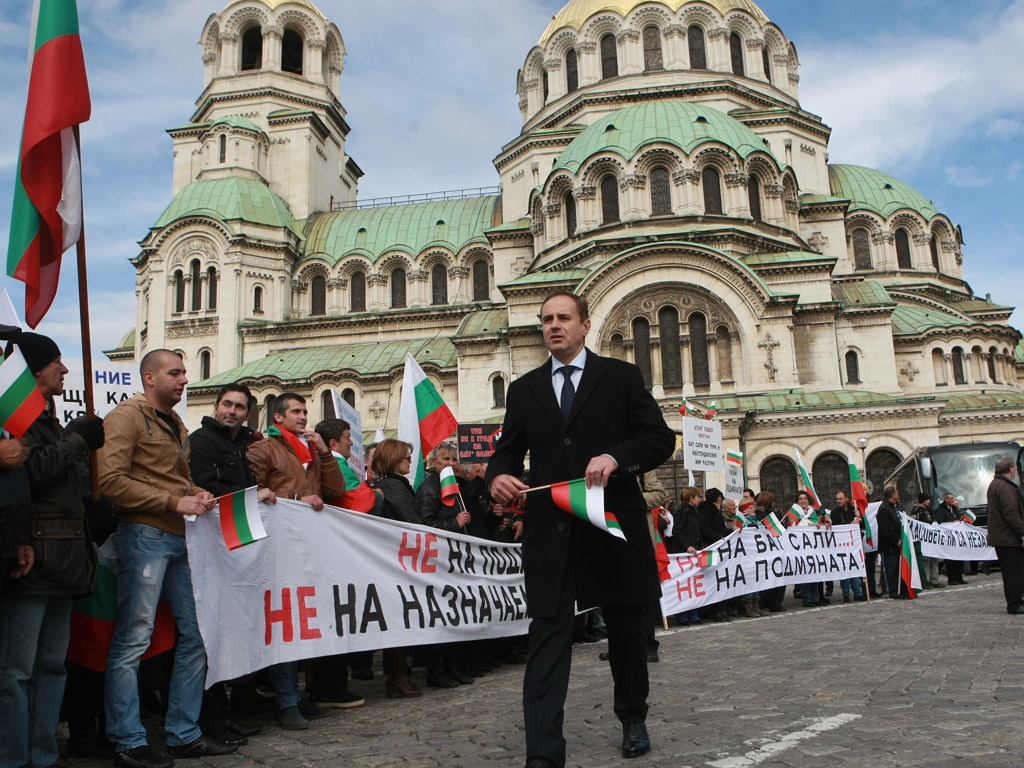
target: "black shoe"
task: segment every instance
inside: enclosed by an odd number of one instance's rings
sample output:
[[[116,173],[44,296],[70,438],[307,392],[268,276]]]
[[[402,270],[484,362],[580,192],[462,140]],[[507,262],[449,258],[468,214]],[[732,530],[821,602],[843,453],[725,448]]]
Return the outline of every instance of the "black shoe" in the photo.
[[[660,660],[659,654],[657,650],[649,650],[647,653],[647,663],[658,663]]]
[[[861,595],[854,598],[854,601],[859,602],[866,602],[868,599],[866,595],[862,594]]]
[[[348,709],[360,707],[365,704],[365,700],[361,697],[346,689],[342,691],[321,696],[317,695],[311,697],[311,699],[318,707],[325,708],[331,708]]]
[[[604,661],[608,661],[610,657],[608,651],[604,651],[599,654],[599,660]]]
[[[768,609],[770,613],[778,613],[785,612],[786,608],[780,604],[776,606],[769,606]]]
[[[302,715],[297,706],[290,706],[280,710],[275,714],[275,718],[282,728],[288,730],[304,730],[309,728],[309,722]]]
[[[167,752],[170,757],[193,758],[231,754],[237,752],[238,744],[228,744],[208,735],[204,734],[188,744],[175,746],[167,745]]]
[[[651,747],[650,739],[644,722],[630,723],[623,724],[623,734],[622,751],[623,757],[628,758],[639,757],[649,752]]]
[[[374,671],[370,668],[353,667],[351,671],[350,676],[354,679],[366,681],[370,681],[374,679]]]
[[[217,723],[202,725],[203,734],[217,740],[229,745],[242,746],[248,744],[248,738],[229,729],[222,724]]]
[[[826,597],[821,597],[818,602],[817,605],[822,606],[830,605],[831,604],[831,600],[830,600]]]
[[[852,599],[850,595],[844,595],[843,597],[843,601],[844,603],[848,603],[852,602]]]
[[[525,664],[528,660],[529,656],[525,650],[512,648],[513,649],[501,657],[501,661],[505,664],[515,665],[520,664]]]
[[[585,630],[581,630],[576,632],[574,639],[574,643],[594,643],[599,641],[599,637]]]
[[[440,670],[433,672],[428,672],[426,679],[426,685],[430,687],[443,688],[454,688],[459,687],[459,682]]]
[[[128,768],[173,768],[175,762],[153,747],[148,744],[115,753],[113,760],[114,764]]]
[[[556,768],[556,764],[542,757],[533,757],[526,760],[525,768]]]
[[[1007,614],[1024,614],[1024,606],[1019,606],[1014,609],[1007,609]]]
[[[83,735],[76,733],[70,736],[63,752],[64,757],[87,758],[109,760],[113,758],[115,754],[114,746],[101,735],[87,732]]]
[[[227,716],[223,721],[223,726],[236,734],[244,736],[253,736],[257,735],[262,731],[261,726],[247,723]]]
[[[444,674],[461,685],[474,684],[474,678],[455,668],[445,669]]]
[[[308,720],[312,720],[324,718],[329,715],[329,711],[316,705],[313,701],[301,700],[298,703],[298,710],[303,717]]]

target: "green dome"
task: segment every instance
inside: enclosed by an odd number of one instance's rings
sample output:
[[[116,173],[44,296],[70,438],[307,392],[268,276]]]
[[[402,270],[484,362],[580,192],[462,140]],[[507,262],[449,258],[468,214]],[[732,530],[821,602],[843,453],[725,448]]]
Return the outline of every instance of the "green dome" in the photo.
[[[628,107],[602,118],[584,130],[563,152],[555,164],[555,169],[567,169],[575,173],[590,158],[596,154],[607,151],[613,152],[628,160],[635,156],[642,147],[654,143],[671,143],[689,156],[698,145],[710,142],[724,143],[744,158],[757,151],[772,154],[767,144],[749,128],[726,114],[706,106],[673,100],[649,102]]]
[[[902,209],[910,209],[920,214],[927,222],[938,214],[932,203],[917,191],[905,183],[881,171],[854,165],[828,165],[831,192],[833,196],[852,201],[848,211],[870,210],[885,218]]]
[[[179,219],[189,216],[207,216],[224,222],[238,220],[273,227],[287,228],[301,237],[301,229],[297,224],[286,202],[262,183],[254,179],[241,177],[232,177],[197,181],[183,188],[175,197],[153,227],[162,228]]]
[[[211,127],[221,124],[226,124],[232,127],[243,129],[258,133],[264,132],[251,120],[243,116],[235,115],[230,115],[217,119],[211,123]]]

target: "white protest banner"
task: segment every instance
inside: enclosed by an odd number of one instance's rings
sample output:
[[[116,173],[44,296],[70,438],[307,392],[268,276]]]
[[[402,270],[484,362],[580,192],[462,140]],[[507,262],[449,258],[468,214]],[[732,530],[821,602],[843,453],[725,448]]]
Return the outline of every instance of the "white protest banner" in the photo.
[[[105,417],[121,402],[143,391],[138,365],[132,363],[112,362],[108,360],[94,360],[92,365],[94,406],[98,416]],[[65,425],[73,419],[85,415],[84,371],[81,359],[61,358],[68,371],[64,379],[64,389],[61,395],[54,398],[56,418]],[[181,400],[174,408],[187,426],[187,389]]]
[[[987,528],[973,526],[960,522],[939,524],[935,523],[927,524],[907,516],[914,540],[920,542],[922,556],[946,560],[965,561],[984,561],[997,559],[995,550],[987,544]]]
[[[691,470],[709,472],[723,472],[722,447],[722,430],[721,423],[715,421],[684,416],[682,437],[684,445],[684,466]]]
[[[725,496],[737,500],[742,499],[744,487],[743,466],[743,453],[736,451],[728,451],[726,455],[725,470]]]
[[[345,420],[350,426],[350,436],[352,440],[351,453],[347,461],[349,465],[361,480],[366,480],[365,449],[362,431],[361,414],[338,394],[335,390],[331,390],[335,413],[337,417]]]
[[[208,655],[207,685],[239,677],[276,663],[367,650],[525,634],[528,628],[520,545],[500,544],[422,526],[408,525],[329,506],[319,513],[303,502],[279,499],[276,505],[258,505],[268,537],[229,552],[223,539],[217,508],[187,524],[186,535],[199,625]]]
[[[857,524],[819,528],[808,526],[786,529],[782,535],[774,537],[762,528],[747,527],[736,531],[698,555],[674,554],[669,556],[669,578],[662,582],[661,610],[667,616],[776,586],[863,577],[865,572],[860,533]]]

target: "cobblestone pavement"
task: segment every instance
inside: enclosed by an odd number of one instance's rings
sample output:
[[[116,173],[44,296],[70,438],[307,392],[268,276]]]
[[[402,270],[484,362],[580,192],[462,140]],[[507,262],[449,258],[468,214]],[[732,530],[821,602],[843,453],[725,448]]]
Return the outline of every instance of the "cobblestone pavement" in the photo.
[[[648,756],[627,762],[619,754],[620,728],[611,707],[611,682],[606,663],[597,658],[605,644],[577,645],[565,719],[569,766],[644,768],[770,766],[926,766],[930,768],[1019,766],[1024,752],[1024,616],[1006,615],[999,574],[973,576],[967,586],[925,591],[918,600],[843,604],[837,588],[832,606],[805,610],[789,597],[785,614],[659,632],[661,662],[651,665],[650,728],[654,750]],[[525,764],[520,699],[523,666],[504,666],[471,685],[444,691],[426,688],[421,699],[385,700],[381,675],[371,682],[352,681],[351,690],[367,698],[364,708],[334,712],[305,731],[283,731],[266,715],[264,732],[234,756],[180,761],[179,766],[301,766],[506,768]],[[110,764],[76,759],[70,765],[88,767]]]

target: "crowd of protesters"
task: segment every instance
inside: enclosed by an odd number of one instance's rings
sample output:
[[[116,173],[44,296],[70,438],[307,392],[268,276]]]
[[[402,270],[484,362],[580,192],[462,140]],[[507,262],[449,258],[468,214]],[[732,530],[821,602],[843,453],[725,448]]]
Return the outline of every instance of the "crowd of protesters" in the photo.
[[[45,336],[0,327],[0,336],[18,344],[48,405],[21,439],[0,438],[0,714],[10,737],[0,740],[0,766],[47,768],[58,764],[57,725],[62,716],[69,724],[68,756],[106,758],[129,768],[171,768],[174,759],[229,754],[261,732],[259,713],[271,712],[282,729],[303,729],[332,710],[360,707],[365,700],[350,689],[349,680],[374,681],[379,658],[387,698],[419,697],[424,693],[411,671],[422,668],[425,687],[444,689],[467,685],[501,665],[526,662],[523,638],[459,642],[349,654],[279,665],[204,691],[206,656],[198,628],[185,537],[185,517],[210,511],[219,496],[257,485],[260,501],[273,505],[278,498],[298,499],[318,510],[329,504],[376,516],[502,542],[519,541],[523,522],[488,496],[482,464],[460,465],[456,445],[442,442],[427,458],[425,479],[415,490],[410,482],[412,445],[392,438],[366,447],[366,480],[351,469],[351,427],[342,419],[328,417],[309,429],[305,399],[294,392],[277,396],[263,435],[245,426],[256,401],[244,384],[227,384],[218,394],[213,411],[190,436],[174,409],[188,384],[183,361],[169,349],[150,352],[141,362],[142,393],[118,405],[105,420],[79,418],[61,427],[52,404],[66,374],[57,345]],[[675,505],[653,471],[637,477],[651,514],[651,543],[663,542],[668,553],[695,553],[728,536],[735,526],[758,524],[772,514],[784,525],[791,524],[772,493],[744,490],[742,500],[727,499],[719,489],[683,488]],[[73,600],[90,595],[100,570],[95,549],[109,538],[117,554],[116,620],[104,674],[67,659]],[[905,596],[899,585],[900,500],[896,488],[886,488],[878,516],[878,551],[866,557],[868,578],[839,581],[843,602]],[[1024,557],[1016,539],[1024,536],[1023,499],[998,485],[998,503],[1007,508],[998,551],[1004,570],[1011,572],[1007,598],[1009,612],[1020,613]],[[732,621],[733,616],[755,618],[783,611],[786,587],[775,587],[671,617],[679,625]],[[168,601],[178,630],[173,650],[143,660],[152,639],[159,600]],[[911,514],[923,522],[952,522],[960,518],[955,499],[948,493],[933,512],[928,498],[919,499]],[[924,560],[923,587],[942,587],[940,568],[950,584],[964,584],[961,562]],[[576,642],[593,642],[608,635],[598,608],[577,617]],[[831,524],[865,524],[862,510],[841,490],[831,511]],[[829,604],[834,584],[799,584],[793,595],[808,607]],[[461,502],[451,507],[442,501],[440,473],[450,466],[458,478]],[[164,716],[166,751],[150,745],[144,716]],[[663,622],[657,601],[648,610],[648,662],[659,661],[654,628]],[[796,525],[816,525],[807,492],[792,500]],[[90,460],[95,458],[99,499],[91,493]],[[876,559],[882,559],[880,588],[875,579]]]

